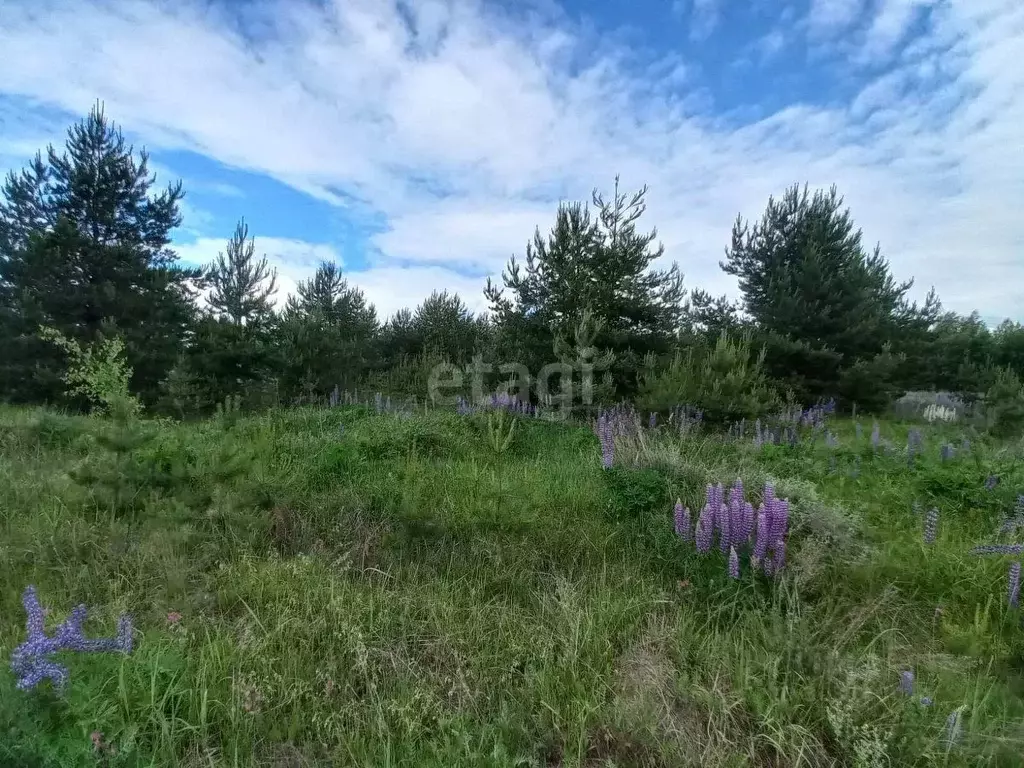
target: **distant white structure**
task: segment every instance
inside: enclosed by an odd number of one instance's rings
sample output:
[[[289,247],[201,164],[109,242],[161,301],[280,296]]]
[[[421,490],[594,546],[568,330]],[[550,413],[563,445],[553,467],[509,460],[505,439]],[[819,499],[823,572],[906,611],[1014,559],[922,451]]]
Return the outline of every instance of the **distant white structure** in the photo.
[[[935,403],[932,403],[925,408],[923,414],[923,418],[930,423],[939,421],[947,423],[956,420],[957,416],[957,412],[955,408],[949,407]]]

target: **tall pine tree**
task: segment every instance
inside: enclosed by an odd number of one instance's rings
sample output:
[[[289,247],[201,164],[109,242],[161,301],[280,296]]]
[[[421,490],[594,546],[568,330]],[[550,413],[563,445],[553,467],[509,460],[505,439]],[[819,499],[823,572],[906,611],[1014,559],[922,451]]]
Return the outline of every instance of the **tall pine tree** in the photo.
[[[172,365],[194,315],[194,285],[201,271],[178,268],[176,255],[168,248],[171,230],[180,224],[179,203],[183,195],[180,182],[152,195],[155,178],[149,171],[146,151],[135,152],[98,104],[83,121],[69,129],[63,154],[50,145],[44,158],[40,152],[23,172],[9,174],[0,194],[0,395],[19,401],[54,401],[62,394],[60,374],[65,362],[58,350],[38,337],[39,326],[51,326],[69,338],[88,345],[104,334],[119,334],[125,337],[128,362],[134,370],[132,388],[147,398],[155,396],[158,384]]]
[[[861,237],[835,188],[810,194],[795,184],[780,199],[770,198],[761,221],[751,226],[738,217],[732,232],[732,242],[721,268],[738,279],[744,306],[768,345],[768,362],[773,374],[805,399],[840,394],[856,400],[856,392],[844,391],[843,372],[859,362],[856,381],[864,379],[864,365],[878,358],[877,375],[894,375],[888,357],[878,357],[899,342],[901,333],[916,323],[922,311],[904,299],[913,282],[896,283],[878,247],[869,255],[862,246]]]
[[[255,239],[249,235],[248,228],[243,219],[238,222],[235,231],[225,249],[208,269],[211,291],[207,301],[215,315],[225,317],[235,325],[246,325],[267,321],[271,315],[273,307],[272,300],[276,292],[276,271],[269,267],[265,255],[257,259],[255,255]]]
[[[593,353],[599,357],[614,356],[615,383],[621,395],[635,391],[636,377],[646,353],[666,352],[679,328],[684,294],[682,276],[675,264],[665,271],[651,268],[663,255],[663,246],[655,246],[656,230],[646,233],[637,231],[637,223],[645,211],[646,187],[631,195],[620,192],[617,177],[612,198],[607,201],[595,190],[592,197],[596,216],[582,203],[560,205],[554,227],[546,239],[537,230],[532,243],[527,245],[524,271],[513,257],[503,275],[503,289],[489,282],[485,291],[501,337],[506,340],[503,351],[534,369],[552,361],[554,340],[560,335],[567,338],[586,314],[602,330],[593,341]]]
[[[378,322],[375,307],[367,302],[361,290],[349,285],[336,264],[323,261],[310,279],[298,282],[297,295],[290,297],[279,328],[279,339],[282,358],[284,388],[289,394],[323,397],[336,386],[342,389],[355,388],[365,371],[376,363]]]

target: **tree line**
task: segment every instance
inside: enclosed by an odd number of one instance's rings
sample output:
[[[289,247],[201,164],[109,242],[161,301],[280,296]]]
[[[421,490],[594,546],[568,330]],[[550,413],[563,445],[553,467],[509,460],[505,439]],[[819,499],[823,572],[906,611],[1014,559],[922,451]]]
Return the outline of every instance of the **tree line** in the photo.
[[[98,106],[70,129],[62,152],[50,146],[19,172],[10,172],[0,192],[0,398],[12,402],[88,406],[65,387],[66,351],[53,334],[84,346],[117,337],[131,370],[131,389],[149,409],[181,416],[207,414],[230,397],[251,408],[324,397],[335,388],[423,396],[429,371],[439,362],[514,361],[535,372],[553,360],[598,370],[598,401],[637,400],[653,411],[687,403],[721,420],[758,415],[786,401],[807,403],[835,397],[841,406],[878,411],[906,390],[937,389],[971,400],[999,387],[1022,399],[1019,377],[1024,376],[1024,327],[1010,320],[991,330],[977,316],[945,311],[933,290],[921,305],[908,299],[912,281],[898,282],[878,247],[869,250],[837,190],[786,189],[754,223],[737,218],[720,267],[739,282],[738,302],[686,287],[679,266],[655,269],[664,252],[655,231],[641,228],[647,190],[624,193],[616,182],[610,196],[561,205],[547,234],[538,228],[521,259],[512,258],[500,277],[483,288],[490,311],[475,316],[457,294],[437,291],[417,306],[384,319],[334,263],[324,263],[277,309],[275,275],[243,220],[214,262],[201,268],[183,267],[171,247],[171,231],[181,224],[182,184],[157,189],[144,150],[136,152]]]

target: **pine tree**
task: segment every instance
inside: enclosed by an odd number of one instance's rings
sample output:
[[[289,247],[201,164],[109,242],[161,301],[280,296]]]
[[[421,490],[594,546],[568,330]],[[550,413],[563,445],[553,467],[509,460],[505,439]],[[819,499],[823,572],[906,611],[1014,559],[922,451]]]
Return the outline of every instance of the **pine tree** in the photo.
[[[794,185],[780,199],[770,198],[761,221],[751,226],[738,217],[733,229],[731,245],[721,266],[725,272],[738,278],[744,306],[768,346],[768,361],[774,375],[790,384],[798,395],[809,399],[838,393],[842,368],[881,355],[887,344],[898,343],[901,331],[914,321],[921,310],[904,299],[913,282],[895,283],[878,246],[869,256],[862,247],[861,237],[835,188],[810,194]]]
[[[248,234],[248,228],[243,219],[238,222],[235,232],[226,246],[226,252],[220,253],[214,263],[207,270],[211,288],[207,302],[215,314],[224,316],[238,326],[268,321],[273,309],[272,299],[276,292],[276,270],[269,268],[265,254],[257,260],[255,256],[255,239]]]
[[[478,325],[469,309],[457,294],[450,294],[446,291],[435,291],[418,306],[413,317],[413,325],[416,336],[422,346],[422,350],[429,355],[457,364],[464,364],[470,360],[474,351],[477,338]]]
[[[579,203],[560,205],[555,225],[546,240],[537,229],[532,243],[527,245],[524,271],[513,257],[503,275],[504,289],[488,282],[485,294],[505,345],[504,353],[517,355],[531,368],[550,362],[554,340],[558,334],[569,335],[587,311],[602,329],[593,347],[614,354],[616,385],[624,395],[636,388],[636,374],[646,353],[667,351],[680,325],[684,292],[678,266],[662,271],[651,268],[663,255],[663,246],[654,246],[657,232],[640,233],[635,226],[645,211],[646,186],[631,196],[620,192],[617,178],[613,195],[608,202],[595,190],[592,200],[597,217],[592,216],[589,207]]]
[[[9,173],[0,195],[0,394],[21,401],[46,401],[60,398],[60,374],[66,362],[58,349],[39,340],[38,327],[49,326],[74,341],[89,345],[102,336],[122,335],[125,339],[127,360],[133,370],[132,389],[150,399],[172,364],[194,314],[194,284],[200,277],[200,271],[179,269],[176,255],[168,248],[171,230],[180,224],[179,202],[183,194],[180,182],[152,195],[155,178],[149,173],[147,152],[136,153],[97,105],[84,120],[69,129],[63,154],[51,146],[20,173]]]
[[[295,396],[308,395],[324,396],[336,386],[343,389],[354,388],[365,371],[376,363],[378,322],[374,306],[368,303],[362,291],[348,283],[335,263],[323,262],[311,278],[299,282],[295,296],[290,297],[284,313],[278,335],[282,359],[282,378],[285,391]]]

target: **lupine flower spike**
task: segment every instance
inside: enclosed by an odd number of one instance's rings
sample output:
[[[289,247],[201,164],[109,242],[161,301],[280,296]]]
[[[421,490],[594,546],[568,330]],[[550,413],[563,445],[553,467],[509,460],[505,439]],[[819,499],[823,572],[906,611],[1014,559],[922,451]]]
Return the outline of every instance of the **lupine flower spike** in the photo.
[[[730,547],[728,566],[728,574],[731,579],[740,579],[740,567],[738,555],[734,547]]]
[[[939,513],[937,508],[932,508],[926,513],[924,527],[924,542],[928,544],[933,544],[936,539],[938,527]]]
[[[685,541],[689,541],[691,537],[691,526],[690,513],[688,508],[684,507],[681,500],[677,500],[674,510],[674,523],[676,535]]]
[[[52,637],[45,635],[44,614],[34,587],[29,585],[23,595],[23,603],[27,616],[27,640],[12,651],[11,666],[18,678],[16,687],[25,690],[33,688],[45,679],[50,679],[57,688],[61,688],[68,682],[68,669],[52,660],[52,655],[61,650],[84,652],[130,652],[132,648],[132,625],[129,617],[125,615],[119,619],[117,635],[113,638],[88,639],[83,636],[83,625],[86,615],[86,608],[83,604],[74,608],[69,616],[55,631]]]
[[[1021,572],[1021,561],[1015,561],[1010,565],[1008,577],[1008,603],[1010,608],[1015,609],[1019,607]]]
[[[912,670],[905,670],[900,673],[900,681],[899,688],[900,692],[908,696],[913,695],[914,685],[914,674]]]

